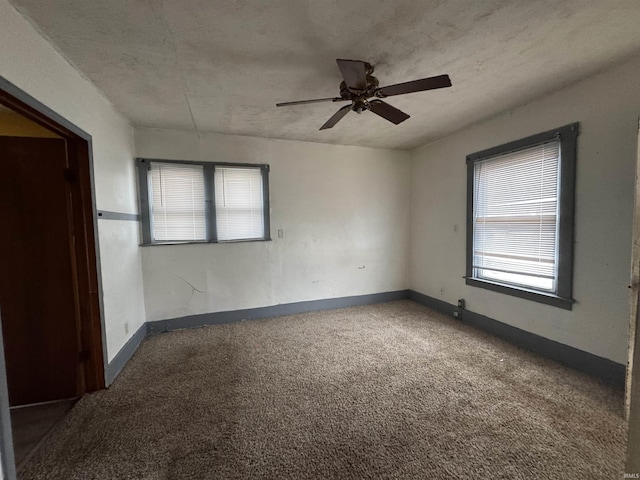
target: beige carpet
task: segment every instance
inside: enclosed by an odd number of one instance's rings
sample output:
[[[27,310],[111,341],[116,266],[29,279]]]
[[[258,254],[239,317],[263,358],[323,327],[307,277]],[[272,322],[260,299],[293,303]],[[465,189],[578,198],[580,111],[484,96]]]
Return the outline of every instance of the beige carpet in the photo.
[[[622,393],[572,370],[523,351],[407,300],[384,304],[216,326],[164,334],[146,339],[111,389],[84,397],[22,472],[21,479],[154,479],[528,479],[622,479],[626,432],[622,416]]]

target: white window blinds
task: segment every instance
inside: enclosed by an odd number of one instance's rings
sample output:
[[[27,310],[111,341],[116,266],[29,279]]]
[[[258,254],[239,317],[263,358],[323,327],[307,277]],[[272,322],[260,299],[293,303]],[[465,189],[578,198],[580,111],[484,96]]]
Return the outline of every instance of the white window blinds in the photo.
[[[557,242],[560,148],[560,139],[514,152],[489,158],[476,162],[474,169],[473,254],[473,267],[474,277],[523,286],[533,289],[556,292],[558,247]]]
[[[259,239],[264,237],[263,186],[262,173],[260,168],[245,168],[216,166],[215,173],[215,194],[217,237],[219,241],[251,239]]]
[[[203,170],[203,165],[180,164],[151,162],[150,167],[150,182],[152,204],[151,206],[153,233],[153,238],[157,241],[191,241],[206,240],[205,203],[205,196]]]

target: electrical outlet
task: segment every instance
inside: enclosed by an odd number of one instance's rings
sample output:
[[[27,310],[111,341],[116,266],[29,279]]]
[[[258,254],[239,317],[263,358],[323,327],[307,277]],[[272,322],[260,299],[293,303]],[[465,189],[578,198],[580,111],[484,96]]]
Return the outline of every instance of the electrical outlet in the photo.
[[[284,230],[282,229],[278,229],[277,234],[279,239],[280,238],[284,238]]]
[[[453,313],[453,317],[457,319],[459,319],[460,315],[461,314],[457,311],[454,311]]]
[[[453,231],[457,233],[458,231],[458,224],[454,224],[453,227]]]

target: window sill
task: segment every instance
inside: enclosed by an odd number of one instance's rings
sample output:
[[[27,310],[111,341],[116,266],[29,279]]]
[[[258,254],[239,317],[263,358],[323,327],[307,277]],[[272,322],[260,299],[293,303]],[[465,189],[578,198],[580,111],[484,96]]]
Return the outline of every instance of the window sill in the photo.
[[[538,291],[525,289],[521,287],[493,282],[481,279],[465,277],[467,285],[478,287],[505,294],[529,300],[564,309],[571,311],[574,300],[568,298],[560,297],[551,293],[546,293]]]
[[[186,245],[219,244],[249,243],[262,242],[269,242],[273,240],[270,238],[266,238],[264,239],[254,239],[236,240],[214,241],[170,241],[166,242],[146,243],[139,244],[140,247],[152,247],[156,246],[179,245]]]

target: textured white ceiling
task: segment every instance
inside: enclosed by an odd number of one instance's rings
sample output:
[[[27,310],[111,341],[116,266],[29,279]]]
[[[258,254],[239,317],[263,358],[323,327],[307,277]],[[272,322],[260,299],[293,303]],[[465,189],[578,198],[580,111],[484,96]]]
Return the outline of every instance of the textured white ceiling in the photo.
[[[13,5],[36,25],[73,64],[99,87],[123,114],[136,125],[365,146],[408,149],[427,143],[479,120],[500,113],[640,52],[640,0],[450,0],[446,1],[332,0],[111,0],[107,1],[51,0],[12,0]],[[373,63],[381,86],[446,73],[450,75],[454,87],[390,98],[386,101],[412,115],[398,127],[369,112],[347,115],[333,130],[317,130],[342,104],[324,103],[276,109],[275,102],[338,96],[340,77],[335,58],[359,59]]]

